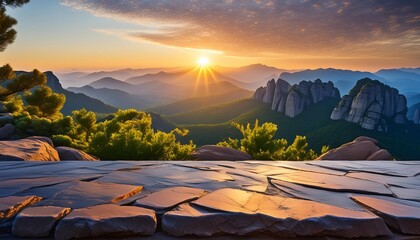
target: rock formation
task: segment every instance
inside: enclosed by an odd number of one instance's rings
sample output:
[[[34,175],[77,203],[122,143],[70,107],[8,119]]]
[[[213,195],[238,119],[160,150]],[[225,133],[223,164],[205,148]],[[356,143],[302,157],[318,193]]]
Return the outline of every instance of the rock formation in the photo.
[[[414,115],[413,120],[414,124],[420,124],[420,110],[418,109],[416,109]]]
[[[362,136],[355,139],[354,141],[344,144],[338,148],[332,149],[324,154],[317,158],[317,160],[393,160],[392,155],[386,150],[378,147],[378,141],[374,139],[367,137]]]
[[[73,160],[92,161],[96,161],[100,160],[96,157],[86,153],[80,150],[68,147],[62,146],[55,148],[59,155],[59,157],[61,161],[66,160]]]
[[[389,124],[407,124],[407,119],[406,115],[407,111],[407,101],[404,95],[399,94],[398,90],[382,83],[376,80],[372,80],[368,78],[365,78],[358,81],[355,87],[346,95],[344,95],[337,107],[333,111],[331,115],[331,120],[344,120],[355,123],[366,129],[382,131],[387,131]]]
[[[80,150],[75,149],[68,147],[60,147],[54,148],[54,145],[51,139],[47,137],[37,136],[33,136],[27,138],[15,140],[0,141],[0,161],[50,161],[71,160],[94,161],[99,161],[99,159],[84,152]],[[4,130],[2,127],[0,130]],[[3,133],[0,131],[0,135]]]
[[[271,109],[283,113],[287,116],[292,118],[302,113],[307,108],[322,101],[326,98],[339,98],[340,96],[339,90],[335,88],[333,82],[324,83],[318,79],[313,82],[311,81],[303,81],[292,86],[286,81],[279,78],[276,83],[273,79],[268,82],[266,87],[261,87],[256,90],[252,98],[253,99],[261,101],[265,103],[271,104]]]

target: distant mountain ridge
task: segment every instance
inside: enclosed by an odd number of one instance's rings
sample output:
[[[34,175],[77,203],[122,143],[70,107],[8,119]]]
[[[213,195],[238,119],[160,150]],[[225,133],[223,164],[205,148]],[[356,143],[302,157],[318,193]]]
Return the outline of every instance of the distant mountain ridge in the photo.
[[[52,71],[45,72],[47,79],[47,83],[46,85],[50,87],[54,92],[64,94],[66,97],[66,101],[62,110],[60,111],[65,115],[69,115],[73,110],[77,110],[82,108],[99,113],[112,113],[117,111],[118,109],[112,106],[106,104],[98,99],[92,98],[84,94],[80,93],[76,93],[67,90],[63,88],[57,76],[56,77]]]

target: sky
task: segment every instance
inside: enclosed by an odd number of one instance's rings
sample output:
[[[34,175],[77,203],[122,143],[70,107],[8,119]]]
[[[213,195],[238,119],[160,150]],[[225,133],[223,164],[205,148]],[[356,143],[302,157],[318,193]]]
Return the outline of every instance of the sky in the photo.
[[[20,8],[7,9],[7,13],[18,20],[16,27],[18,34],[16,41],[0,54],[0,64],[9,63],[16,69],[29,70],[35,68],[62,72],[103,70],[129,68],[189,66],[195,64],[200,57],[208,57],[213,64],[235,67],[258,63],[269,65],[284,69],[296,69],[335,68],[374,71],[383,68],[420,67],[420,5],[418,0],[347,0],[341,1],[323,0],[123,0],[33,0]]]

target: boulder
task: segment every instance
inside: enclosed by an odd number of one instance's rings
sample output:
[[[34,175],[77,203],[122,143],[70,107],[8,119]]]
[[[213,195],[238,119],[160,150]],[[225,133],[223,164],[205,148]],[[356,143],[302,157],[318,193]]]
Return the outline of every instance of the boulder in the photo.
[[[191,156],[193,159],[202,160],[230,160],[234,161],[239,160],[250,160],[253,158],[248,154],[246,153],[232,148],[213,145],[206,145],[199,148],[193,153],[192,152]]]
[[[60,240],[66,240],[76,238],[81,238],[110,237],[122,237],[138,235],[151,235],[155,232],[157,223],[155,213],[155,211],[135,206],[120,206],[112,204],[105,204],[91,207],[74,210],[60,221],[56,228],[55,235],[55,239]]]
[[[25,209],[20,213],[16,217],[13,224],[12,231],[13,235],[21,237],[48,237],[58,221],[68,214],[72,210],[69,208],[50,206],[44,206],[42,207],[32,207]]]
[[[43,137],[28,137],[28,138],[17,140],[4,141],[0,141],[0,161],[60,161],[58,153],[52,146],[52,142],[49,138]]]
[[[14,133],[15,128],[14,127],[13,125],[8,123],[9,124],[7,124],[0,128],[0,140],[6,140],[12,137]]]
[[[306,109],[312,105],[321,102],[327,98],[339,98],[340,96],[339,90],[335,88],[333,82],[324,83],[318,79],[313,82],[311,81],[302,81],[298,84],[291,86],[286,80],[278,79],[276,83],[273,79],[268,82],[266,87],[261,87],[256,90],[252,98],[254,99],[271,105],[271,109],[285,114],[287,116],[293,118],[302,113]]]
[[[330,117],[333,120],[343,120],[359,124],[363,128],[371,130],[384,131],[388,131],[388,126],[391,122],[396,124],[405,125],[408,123],[406,115],[407,111],[407,101],[404,95],[399,94],[398,90],[382,83],[376,80],[372,80],[368,78],[365,78],[358,81],[356,85],[348,94],[343,97],[338,105],[334,109]]]
[[[318,157],[317,160],[393,160],[392,155],[386,150],[378,147],[378,141],[368,137],[362,136],[355,139],[354,141],[344,144],[337,148],[331,150]]]
[[[99,158],[93,156],[80,150],[68,147],[62,146],[58,147],[57,147],[54,149],[58,152],[60,160],[62,161],[69,160],[73,160],[92,161],[99,161]]]

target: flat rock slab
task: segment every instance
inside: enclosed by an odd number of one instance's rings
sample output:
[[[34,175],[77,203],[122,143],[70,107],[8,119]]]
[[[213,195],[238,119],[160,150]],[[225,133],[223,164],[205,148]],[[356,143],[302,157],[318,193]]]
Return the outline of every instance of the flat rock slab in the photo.
[[[277,179],[284,181],[303,185],[311,187],[343,192],[362,193],[369,193],[374,194],[387,195],[391,196],[393,193],[383,184],[376,182],[354,178],[344,176],[340,176],[325,174],[310,172],[304,172],[302,171],[293,173],[280,175],[276,176],[271,176],[272,178]]]
[[[203,195],[205,191],[201,189],[192,188],[186,187],[172,187],[174,188],[169,188],[161,190],[157,192],[152,193],[148,195],[143,198],[139,199],[135,202],[135,205],[147,208],[152,209],[160,213],[165,210],[172,208],[180,204],[197,199]]]
[[[350,199],[351,194],[343,192],[330,191],[319,189],[307,187],[297,184],[282,181],[273,179],[271,182],[275,187],[284,192],[296,198],[310,200],[331,205],[343,208],[360,211],[365,209]]]
[[[325,235],[347,237],[372,237],[392,234],[389,230],[382,219],[371,213],[367,212],[350,210],[329,205],[310,201],[267,195],[235,189],[219,189],[191,203],[191,205],[185,204],[178,208],[163,215],[162,224],[163,230],[172,235],[179,236],[187,235],[208,236],[219,234],[226,234],[243,235],[266,232],[282,237],[308,236]]]
[[[57,206],[75,208],[82,208],[101,204],[110,203],[114,203],[119,201],[130,197],[140,192],[143,187],[139,186],[120,184],[97,182],[87,182],[79,181],[79,182],[60,192],[48,200],[43,201],[38,205],[47,206]]]
[[[400,202],[395,202],[381,199],[373,197],[359,196],[353,196],[352,199],[357,202],[366,207],[373,212],[384,219],[388,225],[397,230],[403,233],[410,234],[420,234],[420,207],[415,207],[408,204],[403,204]]]
[[[36,203],[40,201],[41,201],[42,198],[35,196],[8,196],[10,197],[6,197],[0,198],[0,222],[8,219],[12,217],[22,210],[25,207]]]
[[[106,204],[85,208],[74,210],[59,222],[56,228],[55,237],[58,240],[66,240],[74,238],[91,238],[103,236],[110,237],[121,237],[137,235],[150,235],[155,232],[157,223],[155,213],[153,210],[132,206],[120,206],[112,204]]]
[[[24,237],[45,237],[49,236],[57,221],[61,219],[68,214],[72,210],[69,208],[58,207],[52,206],[45,206],[43,207],[31,207],[25,209],[17,215],[14,221],[12,231],[13,235]]]

